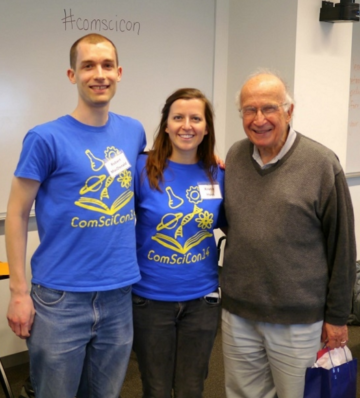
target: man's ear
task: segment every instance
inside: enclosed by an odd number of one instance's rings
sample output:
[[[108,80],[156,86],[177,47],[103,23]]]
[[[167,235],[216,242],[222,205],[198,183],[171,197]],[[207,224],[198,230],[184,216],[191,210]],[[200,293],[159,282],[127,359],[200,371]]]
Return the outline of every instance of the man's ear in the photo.
[[[287,115],[287,122],[290,123],[293,113],[294,108],[294,104],[291,104],[287,112],[286,111]]]
[[[121,66],[119,66],[118,69],[118,73],[117,82],[121,82],[119,81],[121,80],[123,71]]]
[[[76,84],[76,82],[75,71],[73,69],[69,69],[68,68],[67,73],[68,78],[72,84]]]

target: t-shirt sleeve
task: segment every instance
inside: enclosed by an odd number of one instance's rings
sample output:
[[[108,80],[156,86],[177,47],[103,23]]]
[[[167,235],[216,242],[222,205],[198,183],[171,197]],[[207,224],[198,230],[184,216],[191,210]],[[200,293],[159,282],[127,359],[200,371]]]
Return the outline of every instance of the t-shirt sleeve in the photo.
[[[135,126],[137,134],[137,141],[135,141],[137,145],[138,153],[139,154],[141,154],[144,150],[147,144],[145,131],[143,126],[140,121],[133,119],[132,118],[133,126]]]
[[[34,131],[30,131],[24,138],[23,145],[18,164],[14,174],[17,177],[32,179],[40,182],[44,181],[54,168],[54,159],[53,152],[49,146],[42,137]]]

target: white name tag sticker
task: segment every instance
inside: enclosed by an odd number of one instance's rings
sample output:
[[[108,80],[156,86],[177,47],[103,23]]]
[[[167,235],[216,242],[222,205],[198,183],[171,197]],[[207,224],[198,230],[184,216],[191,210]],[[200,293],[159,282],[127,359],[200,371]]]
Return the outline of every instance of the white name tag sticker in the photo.
[[[105,165],[107,169],[110,176],[114,178],[118,175],[123,171],[126,170],[131,167],[131,166],[126,157],[124,153],[124,152],[121,151],[120,153],[110,159],[105,160]]]
[[[210,199],[222,199],[222,195],[220,189],[219,184],[213,184],[215,185],[207,184],[198,184],[198,185],[200,192],[201,197],[203,200]]]

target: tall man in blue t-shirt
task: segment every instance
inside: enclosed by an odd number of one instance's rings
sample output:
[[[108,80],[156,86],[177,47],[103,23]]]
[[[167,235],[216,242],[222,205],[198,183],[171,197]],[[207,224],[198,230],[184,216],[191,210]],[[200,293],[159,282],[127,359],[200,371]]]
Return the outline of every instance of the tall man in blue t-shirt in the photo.
[[[114,43],[99,34],[90,34],[76,41],[70,50],[70,67],[67,78],[78,87],[78,104],[72,114],[33,128],[25,137],[22,151],[12,184],[6,220],[6,242],[10,272],[11,298],[8,311],[8,323],[16,335],[27,340],[30,357],[31,378],[37,398],[83,398],[118,397],[125,374],[132,343],[131,285],[140,279],[135,250],[133,171],[138,153],[145,148],[145,136],[142,125],[136,120],[109,112],[109,106],[122,73]],[[31,260],[32,276],[32,288],[30,294],[25,277],[25,256],[29,215],[34,201],[40,240],[40,244]]]

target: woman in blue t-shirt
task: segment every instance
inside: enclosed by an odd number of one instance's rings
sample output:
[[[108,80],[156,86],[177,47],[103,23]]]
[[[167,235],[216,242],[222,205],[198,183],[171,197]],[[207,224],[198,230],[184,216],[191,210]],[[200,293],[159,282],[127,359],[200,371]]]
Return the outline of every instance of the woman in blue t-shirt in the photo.
[[[226,225],[223,210],[223,190],[224,172],[218,168],[214,153],[215,139],[212,105],[198,89],[184,88],[176,91],[167,99],[162,111],[162,116],[152,149],[147,155],[141,155],[138,161],[135,183],[137,223],[136,227],[137,255],[142,278],[133,288],[134,348],[137,355],[143,386],[143,397],[170,398],[173,389],[177,398],[201,398],[208,369],[208,364],[217,329],[220,309],[220,299],[218,285],[217,252],[213,229]]]

